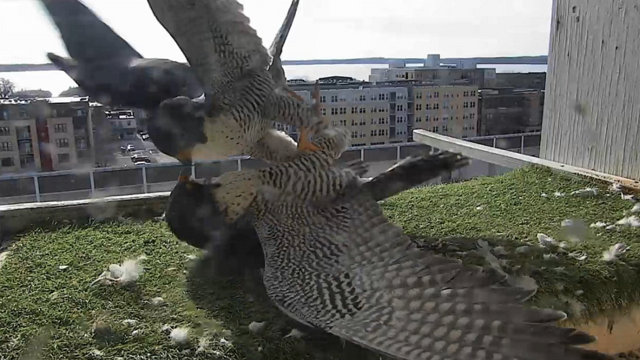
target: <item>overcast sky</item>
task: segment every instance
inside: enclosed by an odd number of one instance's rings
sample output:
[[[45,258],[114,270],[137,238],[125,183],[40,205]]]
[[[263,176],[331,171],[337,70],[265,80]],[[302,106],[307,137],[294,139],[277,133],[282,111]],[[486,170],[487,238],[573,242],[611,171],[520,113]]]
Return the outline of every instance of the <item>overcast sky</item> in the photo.
[[[306,0],[302,0],[283,54],[283,59],[303,59],[369,57],[425,57],[429,53],[439,53],[445,57],[536,55],[548,54],[548,49],[552,0]],[[66,52],[56,30],[36,0],[0,0],[2,47],[0,63],[47,63],[45,54],[49,51],[66,56]],[[82,0],[120,35],[132,44],[143,56],[184,60],[183,55],[152,14],[145,0]],[[252,25],[268,46],[286,14],[290,0],[242,0]]]

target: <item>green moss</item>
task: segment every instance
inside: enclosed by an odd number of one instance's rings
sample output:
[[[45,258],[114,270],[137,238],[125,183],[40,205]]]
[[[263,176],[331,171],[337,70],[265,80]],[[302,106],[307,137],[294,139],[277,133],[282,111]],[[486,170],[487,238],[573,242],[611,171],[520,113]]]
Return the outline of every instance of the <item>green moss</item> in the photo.
[[[538,247],[537,233],[543,233],[558,240],[562,239],[561,222],[566,219],[578,219],[590,224],[600,221],[612,224],[624,217],[634,204],[608,191],[606,184],[581,177],[563,175],[544,168],[531,167],[514,171],[499,177],[481,178],[462,183],[421,188],[405,192],[383,203],[383,208],[391,220],[402,227],[408,235],[428,246],[472,262],[477,262],[477,256],[457,254],[449,248],[454,244],[463,251],[473,248],[478,239],[484,239],[494,246],[503,246],[508,254],[498,257],[507,260],[507,266],[513,273],[529,275],[538,281],[540,289],[532,300],[534,304],[549,306],[567,311],[574,319],[623,310],[640,299],[640,271],[638,265],[640,258],[640,228],[621,227],[616,230],[592,229],[584,241],[565,252],[545,250]],[[603,252],[620,241],[632,247],[624,255],[621,262],[608,263],[601,260]],[[571,196],[570,192],[594,186],[600,190],[597,196],[589,197]],[[581,251],[587,254],[588,258],[582,262],[567,255],[574,251]],[[524,254],[516,253],[515,248],[532,244],[531,252]],[[544,253],[557,253],[558,259],[544,259]],[[563,198],[554,196],[555,192],[567,193]],[[580,303],[584,305],[583,311],[577,311]]]
[[[37,230],[24,235],[10,248],[11,254],[0,270],[0,354],[8,359],[33,359],[40,355],[48,359],[85,359],[92,350],[99,349],[107,360],[119,357],[127,359],[310,359],[317,349],[330,350],[325,359],[345,358],[345,351],[337,342],[319,343],[282,338],[292,329],[276,309],[262,301],[253,301],[246,296],[240,283],[230,281],[212,282],[203,277],[207,267],[206,261],[191,262],[186,256],[200,252],[175,239],[163,222],[107,223],[84,227],[68,227],[56,230]],[[478,179],[464,183],[422,188],[406,192],[385,202],[383,206],[390,219],[403,227],[408,234],[433,248],[453,256],[460,256],[452,248],[452,243],[462,250],[473,248],[478,238],[489,241],[492,246],[505,246],[508,271],[531,275],[542,285],[533,302],[564,309],[568,307],[559,297],[575,299],[586,306],[583,316],[622,309],[638,300],[640,229],[597,230],[575,249],[587,252],[588,258],[582,262],[560,253],[558,260],[544,260],[540,249],[528,254],[515,254],[515,249],[525,244],[537,244],[536,234],[541,232],[560,239],[560,221],[569,218],[583,219],[587,224],[598,221],[615,222],[633,205],[618,195],[607,196],[606,186],[582,179],[563,176],[541,169],[531,168],[516,171],[500,177]],[[107,266],[146,254],[145,272],[134,287],[88,286]],[[206,333],[211,342],[210,351],[196,354],[197,339],[185,347],[174,347],[161,329],[164,324],[190,327],[195,338]],[[600,260],[603,251],[619,241],[632,246],[619,263],[606,263]],[[559,198],[552,196],[555,191],[570,192],[588,186],[597,186],[603,191],[593,199],[570,196]],[[112,328],[109,336],[98,338],[92,335],[92,325],[101,320]],[[262,335],[252,334],[246,326],[253,321],[268,321],[267,329]],[[167,301],[165,306],[153,307],[148,300],[159,295]],[[139,320],[135,327],[127,327],[121,323],[126,319]],[[463,258],[470,262],[479,262],[478,257],[468,253]],[[143,336],[137,337],[130,335],[133,329],[142,330]],[[347,358],[366,358],[353,348],[354,355]],[[229,341],[231,345],[220,344],[221,337]],[[58,265],[69,265],[67,270],[59,270]],[[565,273],[550,269],[564,267]],[[543,192],[549,194],[548,198],[540,197]]]

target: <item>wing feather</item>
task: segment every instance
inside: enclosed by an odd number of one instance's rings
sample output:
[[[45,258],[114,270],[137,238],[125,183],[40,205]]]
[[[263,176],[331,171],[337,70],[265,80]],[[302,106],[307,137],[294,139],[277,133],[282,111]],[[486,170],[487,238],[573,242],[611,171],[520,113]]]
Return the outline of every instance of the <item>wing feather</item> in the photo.
[[[249,18],[244,15],[242,5],[234,0],[147,0],[154,15],[176,42],[199,79],[204,84],[207,93],[215,95],[220,93],[244,75],[251,71],[265,72],[270,63],[271,59],[260,38],[250,24]]]
[[[504,284],[502,277],[419,248],[396,226],[390,223],[372,196],[365,191],[353,191],[328,208],[313,208],[300,204],[270,204],[264,210],[264,217],[255,224],[265,251],[265,284],[270,297],[293,318],[321,328],[344,339],[395,358],[411,360],[424,359],[497,359],[548,360],[609,359],[606,355],[576,347],[594,341],[592,337],[577,330],[558,327],[553,323],[566,317],[562,312],[524,306],[522,302],[531,296],[531,292]]]

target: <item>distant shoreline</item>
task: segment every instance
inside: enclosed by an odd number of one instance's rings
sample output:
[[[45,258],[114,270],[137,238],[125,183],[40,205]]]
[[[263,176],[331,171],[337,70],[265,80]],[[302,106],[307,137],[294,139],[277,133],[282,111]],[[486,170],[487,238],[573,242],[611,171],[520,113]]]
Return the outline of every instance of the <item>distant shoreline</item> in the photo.
[[[514,65],[518,64],[525,65],[547,65],[548,56],[545,55],[539,56],[496,57],[451,58],[443,58],[439,61],[444,64],[466,65],[460,67],[475,67],[475,65],[497,64],[506,65]],[[409,64],[416,64],[424,62],[425,58],[396,58],[370,57],[368,58],[336,59],[289,60],[284,60],[283,65],[291,66],[302,65],[388,65],[399,60]],[[58,70],[53,64],[49,63],[43,64],[0,64],[0,72],[48,71],[54,70]]]

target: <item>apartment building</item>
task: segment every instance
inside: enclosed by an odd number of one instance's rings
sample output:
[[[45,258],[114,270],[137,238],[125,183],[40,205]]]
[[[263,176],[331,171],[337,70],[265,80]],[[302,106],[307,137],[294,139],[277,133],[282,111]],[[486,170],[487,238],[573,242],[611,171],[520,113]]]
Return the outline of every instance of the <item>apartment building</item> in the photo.
[[[22,100],[18,99],[0,100],[0,174],[27,171],[48,171],[70,169],[81,163],[93,163],[93,132],[91,118],[92,113],[88,98],[58,98]]]
[[[442,85],[465,84],[474,85],[480,88],[489,87],[494,87],[496,84],[496,69],[464,69],[444,67],[431,68],[429,67],[390,67],[386,68],[372,69],[369,81],[374,83],[379,82],[399,81],[414,82],[429,82],[438,85]]]
[[[400,86],[375,86],[370,84],[352,83],[335,84],[325,79],[325,83],[320,83],[320,105],[322,116],[326,117],[333,125],[347,127],[351,133],[351,146],[379,145],[383,144],[407,142],[409,131],[409,104],[408,88]],[[306,99],[310,99],[312,83],[291,85],[294,91]]]
[[[133,109],[113,109],[111,110],[105,111],[106,118],[111,125],[113,139],[123,140],[128,139],[133,139],[136,137],[137,123]]]
[[[413,128],[424,129],[460,138],[472,137],[477,134],[478,87],[471,85],[438,85],[423,83],[390,82],[374,84],[355,80],[347,81],[341,77],[331,78],[319,79],[321,113],[335,126],[345,126],[352,132],[351,146],[364,146],[411,142]],[[313,84],[297,82],[288,83],[298,95],[310,101]],[[277,128],[286,132],[293,136],[297,136],[297,130],[277,123]]]
[[[542,125],[544,102],[544,90],[534,89],[497,88],[495,89],[482,89],[480,92],[479,107],[479,135],[492,135],[541,131]]]
[[[478,106],[478,86],[460,85],[417,85],[412,87],[412,100],[414,108],[413,121],[413,128],[425,130],[457,138],[464,138],[477,136]]]

